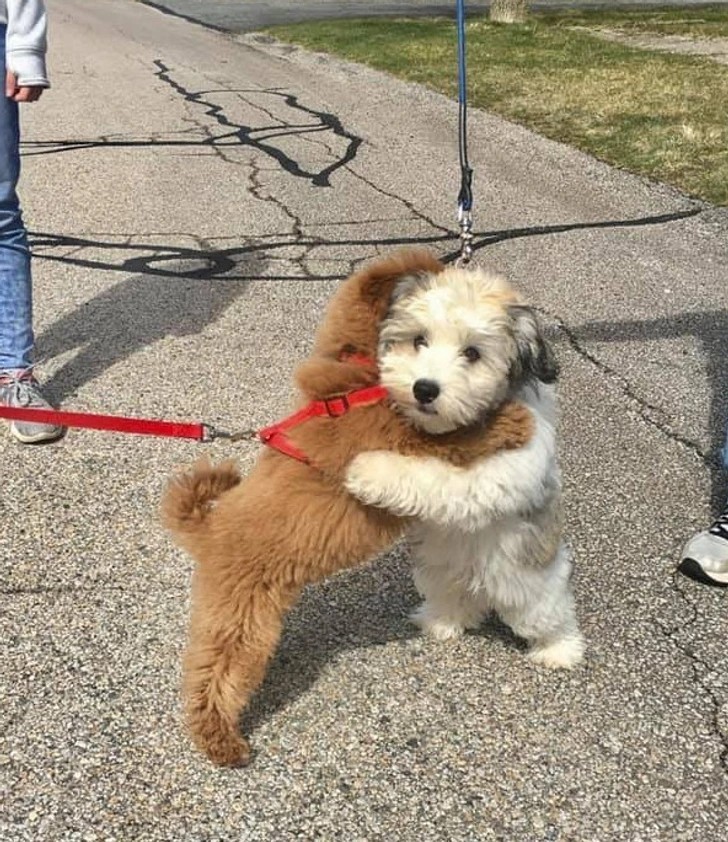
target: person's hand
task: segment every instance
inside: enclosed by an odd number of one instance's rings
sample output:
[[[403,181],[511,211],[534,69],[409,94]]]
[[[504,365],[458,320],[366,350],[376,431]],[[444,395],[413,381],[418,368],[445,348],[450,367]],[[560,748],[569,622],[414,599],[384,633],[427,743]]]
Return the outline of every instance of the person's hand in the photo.
[[[44,89],[44,86],[22,86],[18,85],[17,78],[15,74],[8,69],[6,73],[5,92],[6,96],[16,102],[33,102],[39,99]]]

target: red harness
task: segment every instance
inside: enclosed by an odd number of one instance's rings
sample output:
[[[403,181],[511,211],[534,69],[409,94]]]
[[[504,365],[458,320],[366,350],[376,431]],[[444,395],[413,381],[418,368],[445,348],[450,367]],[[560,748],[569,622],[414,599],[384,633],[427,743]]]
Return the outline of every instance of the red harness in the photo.
[[[277,450],[282,453],[306,464],[311,464],[309,457],[288,438],[287,431],[311,419],[323,417],[336,418],[343,416],[352,408],[377,404],[388,396],[386,388],[380,385],[374,385],[324,399],[311,402],[290,416],[277,423],[264,428],[258,432],[258,437],[264,444]],[[372,361],[362,356],[352,354],[341,358],[362,365],[372,365]]]

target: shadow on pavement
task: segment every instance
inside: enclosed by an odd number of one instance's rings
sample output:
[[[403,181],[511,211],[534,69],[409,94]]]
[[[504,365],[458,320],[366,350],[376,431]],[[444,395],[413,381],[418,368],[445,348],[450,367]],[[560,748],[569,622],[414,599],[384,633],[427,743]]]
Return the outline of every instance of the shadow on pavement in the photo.
[[[403,544],[392,553],[377,561],[316,584],[305,591],[302,599],[289,615],[281,642],[263,684],[242,717],[242,733],[252,734],[273,716],[293,703],[314,685],[323,671],[341,655],[348,652],[360,651],[420,637],[422,633],[408,620],[408,614],[421,602],[412,582],[408,550]],[[498,642],[510,649],[525,649],[525,644],[494,617],[489,617],[478,630],[467,634]],[[429,657],[426,647],[424,651],[408,651],[407,659]],[[357,680],[356,674],[342,680]],[[365,666],[361,675],[370,676]]]
[[[169,263],[164,275],[154,271],[135,275],[109,288],[48,327],[37,339],[38,357],[46,360],[78,348],[78,353],[46,381],[47,391],[54,401],[61,402],[114,365],[167,336],[186,336],[200,334],[207,326],[216,322],[224,312],[246,290],[246,282],[209,280],[200,265],[210,261],[217,267],[227,263],[199,251],[192,262]],[[263,255],[254,255],[246,259],[251,273],[264,271]]]
[[[448,264],[459,257],[459,249],[441,252],[447,245],[458,243],[459,233],[453,232],[405,237],[375,237],[341,240],[283,234],[259,239],[255,242],[226,249],[195,248],[157,243],[103,240],[42,232],[31,232],[30,240],[35,260],[44,260],[101,271],[130,272],[170,279],[191,278],[206,280],[217,278],[226,282],[250,280],[289,281],[328,281],[341,279],[341,275],[303,273],[299,275],[265,275],[260,270],[260,263],[274,257],[273,252],[296,247],[321,250],[371,246],[373,258],[381,248],[426,247],[440,248],[439,258]],[[593,229],[631,227],[663,224],[700,214],[700,208],[692,208],[672,213],[631,219],[543,226],[475,233],[472,250],[476,251],[507,240]],[[83,249],[113,252],[132,252],[131,256],[117,261],[83,255]],[[253,270],[241,275],[238,269],[249,260]],[[65,249],[67,253],[53,254],[52,249]],[[326,261],[332,258],[328,255],[322,255]],[[351,225],[367,223],[352,221]]]
[[[604,342],[639,342],[676,339],[683,337],[693,337],[701,343],[706,363],[706,372],[711,394],[711,409],[708,421],[710,430],[710,453],[706,455],[701,454],[711,469],[712,479],[711,504],[716,513],[722,509],[726,499],[728,479],[722,467],[719,454],[726,440],[726,426],[728,422],[728,367],[726,360],[726,338],[728,334],[728,311],[724,310],[685,313],[648,320],[630,320],[618,322],[589,322],[571,330],[582,341],[594,340]]]
[[[281,282],[305,280],[311,282],[341,280],[342,274],[312,274],[299,257],[300,275],[270,275],[264,270],[292,247],[308,249],[306,259],[331,259],[327,251],[333,249],[343,262],[347,247],[371,246],[373,257],[382,250],[401,247],[431,247],[446,263],[457,259],[460,249],[443,251],[458,240],[458,233],[392,238],[368,238],[341,240],[285,235],[226,249],[212,249],[202,242],[199,248],[145,242],[102,240],[32,231],[31,242],[35,260],[44,260],[101,271],[133,274],[57,321],[37,337],[38,356],[46,360],[80,347],[81,351],[46,383],[50,397],[59,402],[112,366],[164,337],[194,335],[216,321],[231,303],[244,292],[247,280]],[[597,228],[612,228],[661,224],[694,215],[700,211],[696,208],[651,217],[501,230],[476,234],[474,250],[521,237],[540,236]],[[713,359],[718,360],[715,340],[710,346]]]
[[[277,88],[231,89],[191,91],[174,79],[171,70],[159,60],[155,60],[157,78],[171,87],[186,103],[204,108],[204,116],[215,122],[219,132],[208,131],[202,138],[198,127],[165,138],[142,138],[114,135],[96,138],[31,141],[22,143],[23,156],[32,157],[77,152],[91,149],[100,150],[163,148],[209,151],[223,156],[230,151],[249,148],[272,159],[289,175],[303,179],[315,187],[331,187],[331,176],[338,170],[345,167],[355,159],[364,140],[346,129],[335,114],[304,105],[296,95]],[[275,143],[295,137],[308,137],[322,135],[332,159],[330,163],[318,170],[310,169]],[[218,98],[234,96],[253,110],[264,113],[270,122],[257,127],[235,121],[227,115],[225,107],[215,100],[215,94]],[[331,147],[338,140],[343,148],[338,158]],[[279,105],[285,117],[276,116],[272,111]]]

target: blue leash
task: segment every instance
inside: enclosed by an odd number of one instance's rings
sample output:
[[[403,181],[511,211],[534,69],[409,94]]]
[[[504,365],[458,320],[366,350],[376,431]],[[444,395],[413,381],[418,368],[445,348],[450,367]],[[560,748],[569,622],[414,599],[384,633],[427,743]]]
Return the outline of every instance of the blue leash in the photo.
[[[467,146],[467,105],[466,82],[466,45],[465,22],[465,0],[456,0],[456,14],[458,41],[459,124],[459,158],[461,173],[461,184],[458,196],[458,217],[461,233],[461,248],[460,263],[465,266],[470,261],[473,249],[472,244],[473,239],[472,228],[472,207],[473,203],[472,188],[472,178],[473,172],[469,164]]]

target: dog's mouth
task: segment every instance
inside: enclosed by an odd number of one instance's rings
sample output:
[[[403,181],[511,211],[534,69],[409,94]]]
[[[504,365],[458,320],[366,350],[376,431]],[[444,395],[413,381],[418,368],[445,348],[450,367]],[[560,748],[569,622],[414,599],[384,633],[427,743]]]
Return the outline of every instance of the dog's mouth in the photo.
[[[432,416],[434,415],[438,415],[437,409],[435,407],[432,403],[424,403],[418,402],[415,406],[418,412],[423,414]]]

